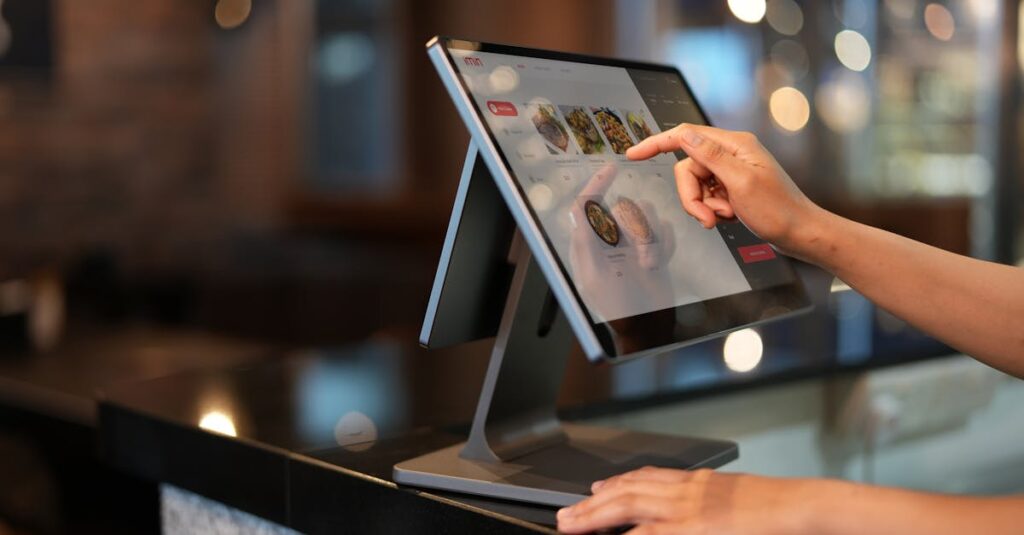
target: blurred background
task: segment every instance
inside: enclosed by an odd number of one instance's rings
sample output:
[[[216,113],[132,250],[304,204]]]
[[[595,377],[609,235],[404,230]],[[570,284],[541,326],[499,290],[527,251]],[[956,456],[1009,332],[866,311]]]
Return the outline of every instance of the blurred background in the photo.
[[[1020,255],[1018,151],[1019,95],[1018,4],[995,0],[921,1],[913,0],[556,2],[464,2],[219,0],[211,2],[100,0],[90,2],[2,0],[0,51],[0,315],[25,317],[9,323],[4,343],[50,350],[77,335],[124,324],[180,327],[287,344],[338,344],[377,334],[409,339],[422,317],[468,136],[423,53],[423,43],[436,33],[603,55],[632,57],[676,64],[682,69],[716,125],[756,132],[814,200],[842,214],[957,252],[1014,263]]]
[[[675,64],[682,70],[716,126],[754,131],[813,200],[840,214],[956,252],[1012,264],[1023,258],[1021,153],[1022,7],[1017,0],[563,0],[424,0],[0,0],[0,399],[34,395],[46,409],[88,429],[94,415],[65,398],[91,395],[108,384],[203,366],[226,366],[281,349],[370,345],[414,349],[469,137],[423,51],[433,34]],[[811,315],[619,367],[591,369],[578,357],[564,397],[567,407],[683,392],[721,390],[902,364],[952,353],[812,267],[800,268],[818,306]],[[487,345],[465,348],[452,377],[482,371]],[[0,422],[0,430],[16,429],[30,457],[38,431],[24,432],[16,411]],[[24,510],[0,507],[0,517],[26,518]],[[337,385],[319,382],[326,403]]]

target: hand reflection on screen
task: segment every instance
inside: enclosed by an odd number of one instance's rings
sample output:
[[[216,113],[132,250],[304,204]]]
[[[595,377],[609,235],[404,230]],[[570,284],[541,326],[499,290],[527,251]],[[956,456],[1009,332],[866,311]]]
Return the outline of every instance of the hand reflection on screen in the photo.
[[[643,200],[635,200],[625,195],[608,195],[609,188],[618,180],[633,180],[620,177],[615,164],[608,164],[593,174],[581,188],[571,204],[572,222],[569,259],[575,282],[586,302],[603,318],[634,316],[640,311],[666,311],[633,321],[625,318],[610,322],[620,352],[629,352],[633,345],[650,345],[651,338],[671,340],[674,318],[673,308],[676,283],[665,266],[675,252],[675,233],[668,222],[659,218],[654,206]],[[634,344],[629,340],[643,335],[645,342]]]

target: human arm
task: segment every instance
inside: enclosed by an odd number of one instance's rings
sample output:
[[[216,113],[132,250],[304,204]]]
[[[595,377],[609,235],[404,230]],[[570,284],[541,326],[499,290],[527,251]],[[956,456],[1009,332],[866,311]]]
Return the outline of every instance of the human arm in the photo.
[[[823,267],[884,309],[951,346],[990,365],[1024,378],[1024,270],[958,255],[842,218],[819,207],[804,196],[777,162],[752,135],[701,126],[683,125],[643,141],[628,152],[629,158],[644,159],[658,153],[684,149],[690,157],[676,164],[677,185],[684,209],[709,229],[719,220],[738,216],[753,232],[793,256]]]
[[[624,525],[636,525],[630,535],[692,534],[740,535],[753,534],[798,534],[833,535],[861,534],[892,535],[984,533],[995,535],[1019,533],[1024,521],[1024,497],[991,498],[961,497],[924,493],[831,480],[811,479],[782,479],[702,470],[688,471],[647,467],[593,484],[593,497],[558,512],[558,530],[568,533],[584,533],[598,529]]]
[[[990,364],[1024,376],[1024,330],[1013,325],[1024,317],[1024,271],[960,256],[832,215],[808,200],[752,135],[686,125],[648,139],[629,151],[630,158],[641,159],[682,148],[691,156],[676,165],[678,193],[685,210],[709,229],[720,220],[737,216],[754,232],[787,253],[828,269],[879,305],[946,342]],[[633,535],[673,533],[760,534],[876,534],[1019,533],[1024,525],[1024,497],[985,498],[946,496],[822,479],[783,479],[700,470],[687,471],[647,468],[594,484],[593,497],[558,513],[559,529],[572,534],[627,524],[637,525]]]

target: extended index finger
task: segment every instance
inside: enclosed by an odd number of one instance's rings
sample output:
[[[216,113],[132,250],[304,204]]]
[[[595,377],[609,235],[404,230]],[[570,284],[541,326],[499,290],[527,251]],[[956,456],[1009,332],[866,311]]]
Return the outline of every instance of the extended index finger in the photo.
[[[738,153],[743,142],[742,133],[733,131],[725,130],[705,125],[698,125],[685,123],[668,130],[649,137],[627,150],[627,157],[633,160],[641,160],[650,158],[658,154],[679,151],[682,147],[680,138],[684,130],[691,130],[719,144],[730,154],[734,155]]]
[[[679,127],[671,129],[646,138],[636,145],[628,149],[626,153],[627,157],[632,160],[642,160],[650,158],[658,154],[672,152],[680,150],[681,146],[679,139]]]

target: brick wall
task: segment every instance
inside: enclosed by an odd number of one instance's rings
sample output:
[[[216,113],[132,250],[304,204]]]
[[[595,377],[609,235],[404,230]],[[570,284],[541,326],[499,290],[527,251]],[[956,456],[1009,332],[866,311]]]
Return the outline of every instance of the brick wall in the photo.
[[[8,267],[20,263],[59,263],[95,249],[110,251],[128,268],[165,268],[197,261],[203,248],[214,247],[225,235],[240,227],[273,225],[278,207],[275,200],[289,155],[281,138],[289,133],[282,121],[284,95],[277,86],[279,55],[258,53],[270,48],[279,30],[271,2],[262,2],[245,25],[230,32],[218,29],[213,20],[213,3],[170,0],[53,0],[55,63],[52,79],[16,79],[0,83],[0,254]]]

